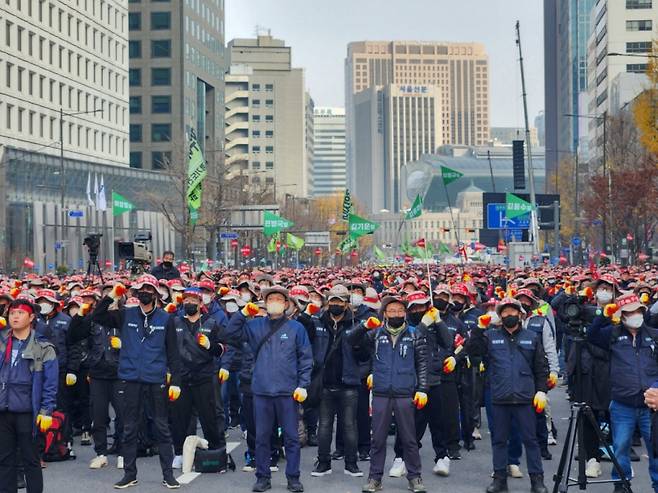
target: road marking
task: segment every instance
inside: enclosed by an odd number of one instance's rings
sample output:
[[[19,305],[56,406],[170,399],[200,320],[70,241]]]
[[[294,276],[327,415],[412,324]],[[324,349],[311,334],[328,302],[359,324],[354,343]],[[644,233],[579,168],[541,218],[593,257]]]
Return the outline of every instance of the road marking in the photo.
[[[201,476],[201,473],[193,472],[183,474],[176,479],[181,484],[189,484],[200,476]],[[232,453],[236,448],[240,446],[240,442],[227,442],[226,449],[228,454]]]

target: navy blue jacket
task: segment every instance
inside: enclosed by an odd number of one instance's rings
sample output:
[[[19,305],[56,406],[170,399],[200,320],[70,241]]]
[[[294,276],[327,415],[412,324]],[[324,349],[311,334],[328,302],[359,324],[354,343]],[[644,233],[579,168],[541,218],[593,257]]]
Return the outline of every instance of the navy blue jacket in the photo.
[[[414,327],[407,325],[398,337],[394,346],[392,338],[384,327],[368,331],[362,323],[347,333],[348,342],[356,346],[369,348],[372,354],[373,366],[373,395],[395,397],[412,397],[417,391],[428,392],[428,363],[427,344],[424,334]]]
[[[49,334],[48,340],[55,346],[60,371],[65,373],[68,361],[67,346],[67,335],[71,319],[69,316],[59,311],[57,314],[49,318],[39,316],[39,321],[47,327],[46,333]]]
[[[443,372],[443,361],[448,357],[453,355],[453,350],[454,336],[443,320],[428,327],[421,323],[417,328],[424,333],[427,341],[428,350],[428,384],[431,388],[443,382],[454,381],[454,372],[447,374]]]
[[[477,355],[483,359],[489,380],[493,404],[530,404],[537,391],[547,392],[547,381],[549,373],[548,361],[544,352],[540,336],[532,331],[521,328],[510,334],[505,328],[491,328],[485,331],[480,329],[472,332],[472,338],[469,342],[469,353]]]
[[[248,320],[240,311],[231,316],[227,330],[227,335],[232,339],[240,339],[247,342],[255,358],[252,382],[252,391],[254,395],[271,396],[291,396],[296,388],[309,388],[313,359],[312,351],[308,336],[303,325],[296,321],[285,318],[272,320],[268,317],[258,317]],[[276,331],[263,345],[259,353],[255,355],[260,343],[270,331],[273,323],[279,327]]]
[[[56,406],[58,383],[58,362],[54,345],[36,337],[34,330],[30,335],[27,345],[23,348],[22,358],[30,361],[27,370],[31,373],[20,380],[31,381],[30,397],[34,423],[38,414],[51,415]],[[4,359],[9,333],[9,327],[0,330],[0,370],[4,364]],[[36,425],[32,431],[36,434]]]
[[[167,269],[162,263],[152,268],[151,268],[149,273],[158,279],[170,280],[175,279],[180,279],[181,276],[180,273],[176,267],[172,265],[172,267]]]
[[[184,317],[174,316],[174,323],[176,331],[178,350],[181,360],[181,373],[183,382],[190,385],[205,383],[216,375],[214,357],[221,357],[224,350],[222,343],[227,343],[220,333],[220,327],[214,319],[204,314],[197,322],[192,323]],[[197,334],[203,334],[210,340],[210,348],[206,349],[198,344],[196,338]]]
[[[118,378],[122,380],[152,384],[164,384],[166,380],[167,369],[171,374],[171,385],[180,385],[180,357],[178,351],[176,334],[173,318],[162,309],[156,308],[146,316],[139,306],[109,311],[109,307],[113,301],[111,297],[105,297],[97,305],[92,314],[92,321],[108,327],[114,327],[120,329],[122,345],[119,357]]]
[[[591,324],[587,333],[588,340],[599,347],[608,351],[610,355],[610,371],[611,399],[626,405],[638,408],[645,407],[643,393],[658,380],[658,350],[656,346],[658,342],[658,330],[642,325],[634,338],[630,332],[622,325],[615,325],[606,316],[598,315]]]

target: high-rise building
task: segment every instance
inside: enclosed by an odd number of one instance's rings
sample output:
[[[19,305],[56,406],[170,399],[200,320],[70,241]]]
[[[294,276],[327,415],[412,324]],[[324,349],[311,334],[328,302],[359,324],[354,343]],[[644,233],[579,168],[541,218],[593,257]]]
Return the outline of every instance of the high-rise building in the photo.
[[[592,12],[592,32],[588,41],[588,93],[587,110],[589,114],[599,118],[588,119],[589,162],[596,162],[602,158],[604,143],[604,121],[607,116],[616,112],[643,90],[643,84],[637,79],[644,79],[649,58],[642,57],[652,51],[652,41],[658,37],[658,0],[598,0]]]
[[[224,0],[176,0],[158,2],[130,1],[128,20],[130,39],[128,48],[130,60],[129,78],[130,94],[130,167],[161,170],[172,162],[183,162],[188,134],[194,129],[209,166],[220,162],[224,141]]]
[[[369,88],[388,85],[435,87],[441,110],[438,128],[443,142],[460,145],[483,145],[489,138],[489,76],[488,57],[483,46],[476,43],[419,42],[408,41],[365,41],[348,44],[345,63],[348,181],[353,188],[358,171],[354,158],[358,151],[356,147],[361,144],[355,138],[355,98],[358,93]]]
[[[367,88],[354,96],[355,143],[354,168],[356,172],[354,183],[353,192],[371,213],[384,209],[396,212],[409,205],[405,201],[404,195],[401,189],[403,166],[410,162],[418,160],[422,155],[434,153],[437,148],[445,143],[443,136],[441,93],[439,88],[434,86],[387,85]]]
[[[312,135],[309,128],[312,124],[312,101],[305,90],[304,69],[293,68],[291,62],[291,49],[283,40],[275,39],[269,35],[260,35],[255,39],[235,39],[228,42],[228,67],[237,66],[249,67],[250,71],[244,83],[249,83],[246,94],[240,90],[241,101],[249,103],[248,112],[250,119],[248,127],[248,161],[240,164],[252,185],[260,186],[264,182],[267,187],[272,187],[275,195],[282,196],[287,193],[297,196],[307,196],[310,191],[310,167]],[[236,173],[230,167],[229,173]]]
[[[346,185],[345,136],[345,108],[316,107],[314,114],[314,150],[313,165],[311,175],[313,184],[312,189],[312,196],[330,195],[344,190]]]
[[[587,92],[588,84],[588,40],[592,31],[591,14],[596,0],[544,0],[544,60],[545,82],[545,113],[544,118],[547,173],[551,173],[563,157],[573,154],[578,150],[583,153],[579,138],[587,124],[587,120],[574,115],[588,114],[587,108],[582,106],[582,94]]]

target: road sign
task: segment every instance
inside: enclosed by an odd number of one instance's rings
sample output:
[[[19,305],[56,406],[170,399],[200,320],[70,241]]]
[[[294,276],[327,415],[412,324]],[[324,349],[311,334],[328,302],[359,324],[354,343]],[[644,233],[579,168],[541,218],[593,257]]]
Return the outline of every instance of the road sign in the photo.
[[[225,240],[237,240],[239,236],[238,233],[232,232],[224,232],[220,233],[220,239]]]
[[[580,246],[581,242],[581,240],[579,236],[573,236],[572,238],[572,242],[573,246],[577,247]]]
[[[47,266],[48,270],[52,270],[54,269],[54,265],[53,263],[49,263]]]
[[[316,247],[314,252],[316,256],[321,256],[322,254],[322,249],[320,247]]]
[[[236,239],[232,239],[230,242],[231,249],[232,248],[237,248],[238,244],[238,240]]]
[[[505,229],[512,230],[529,229],[530,223],[530,214],[525,214],[512,219],[507,219],[505,215],[506,208],[506,204],[502,203],[489,203],[487,206],[487,229]]]
[[[63,245],[62,242],[55,242],[54,246],[55,250],[59,250],[62,249]]]
[[[633,241],[634,238],[632,234],[630,233],[628,233],[626,237],[627,241]]]
[[[241,248],[241,252],[244,257],[248,257],[251,253],[251,247],[248,245],[246,245]]]
[[[71,218],[81,218],[84,216],[84,212],[81,210],[69,210],[68,212],[68,216]]]

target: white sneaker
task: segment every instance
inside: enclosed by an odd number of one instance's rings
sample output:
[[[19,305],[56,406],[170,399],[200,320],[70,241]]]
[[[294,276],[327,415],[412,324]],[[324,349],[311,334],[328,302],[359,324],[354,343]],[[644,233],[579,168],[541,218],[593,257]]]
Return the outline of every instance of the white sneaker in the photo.
[[[445,458],[438,459],[433,469],[433,473],[437,474],[437,475],[445,477],[449,476],[450,470],[450,459],[447,457],[443,457]]]
[[[182,455],[176,455],[173,460],[172,464],[172,468],[175,469],[181,469],[182,467]]]
[[[472,434],[472,438],[475,440],[481,440],[482,438],[479,428],[474,428],[474,430]]]
[[[99,455],[97,456],[91,460],[89,467],[92,469],[100,469],[108,465],[108,460],[106,456],[104,455]]]
[[[514,464],[510,464],[509,466],[508,464],[508,474],[510,477],[518,479],[523,478],[523,474],[521,470],[520,469],[519,465]]]
[[[124,469],[124,460],[123,456],[117,456],[117,469]]]
[[[598,478],[602,473],[601,465],[595,458],[591,458],[593,459],[588,460],[585,472],[587,478]]]
[[[389,476],[392,477],[399,478],[407,474],[406,467],[402,458],[395,458],[392,466],[389,472]]]
[[[547,441],[548,445],[557,445],[557,441],[553,434],[551,433],[548,434],[548,439]]]

